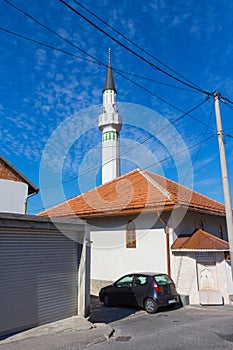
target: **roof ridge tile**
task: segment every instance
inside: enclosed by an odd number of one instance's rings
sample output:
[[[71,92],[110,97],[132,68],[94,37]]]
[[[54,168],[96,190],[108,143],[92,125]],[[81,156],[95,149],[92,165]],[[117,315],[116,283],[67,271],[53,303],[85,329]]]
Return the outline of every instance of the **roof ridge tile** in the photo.
[[[170,200],[174,200],[169,192],[160,185],[154,180],[145,172],[143,170],[139,169],[139,173],[146,178],[147,182],[148,181],[157,189],[166,197]]]

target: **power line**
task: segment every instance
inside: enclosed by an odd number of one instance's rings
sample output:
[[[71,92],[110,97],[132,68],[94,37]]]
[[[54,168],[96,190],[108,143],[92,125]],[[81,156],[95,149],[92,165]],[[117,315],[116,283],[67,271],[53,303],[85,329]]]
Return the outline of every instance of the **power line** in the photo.
[[[205,90],[198,88],[193,85],[189,84],[167,72],[161,68],[151,62],[130,48],[126,46],[126,45],[115,38],[97,25],[70,5],[63,0],[58,0],[61,2],[72,11],[82,18],[87,22],[90,24],[99,31],[106,35],[108,37],[115,42],[137,57],[144,61],[144,62],[148,64],[153,68],[157,70],[175,80],[193,89],[203,93],[209,96],[212,96],[212,93],[210,93]]]
[[[179,155],[201,144],[203,144],[203,142],[205,142],[209,140],[215,136],[217,134],[214,134],[210,136],[203,141],[203,140],[182,150],[181,150],[175,154],[171,156],[167,157],[162,160],[152,164],[144,168],[143,170],[145,170],[153,166],[158,165],[163,162],[168,160],[174,157],[175,156]]]
[[[233,139],[233,136],[231,134],[227,133],[224,132],[224,136],[226,136]]]
[[[51,45],[34,39],[2,27],[0,27],[0,30],[9,34],[42,46],[62,53],[82,60],[102,66],[105,66],[107,69],[107,65],[101,62],[102,63],[78,55],[63,49],[60,49],[56,47]],[[162,85],[174,88],[191,92],[195,93],[199,93],[197,91],[177,86],[177,85],[168,84],[157,80],[142,76],[132,73],[121,70],[120,69],[112,68],[114,72],[115,72],[120,75],[121,73],[139,78],[145,80],[153,82]]]
[[[112,26],[107,22],[93,12],[85,6],[78,1],[77,0],[73,0],[76,4],[82,8],[97,19],[116,33],[122,37],[134,46],[140,50],[145,53],[159,63],[174,73],[187,81],[194,86],[195,86],[200,89],[197,85],[187,78],[170,67],[159,59],[143,48],[134,42],[125,35],[123,34]]]
[[[183,113],[187,113],[185,111],[180,108],[169,102],[163,98],[159,96],[150,90],[141,85],[129,78],[122,74],[118,72],[121,76],[134,84],[153,96],[154,96],[161,101],[176,110]],[[197,121],[201,124],[206,125],[206,123],[199,119],[195,117],[189,113],[189,116],[193,119]],[[207,96],[205,100],[205,101],[209,99],[210,97],[211,96]],[[58,0],[60,1],[62,0]],[[215,129],[214,127],[213,129]]]
[[[201,144],[203,144],[203,142],[206,142],[215,136],[215,133],[204,140],[201,141],[186,148],[181,150],[175,154],[174,154],[154,163],[153,163],[148,166],[143,168],[142,170],[145,170],[157,165],[158,165],[166,161],[171,159],[176,156],[181,154]],[[58,184],[60,185],[76,179],[78,177],[76,176],[69,179],[70,180],[63,181],[60,183]],[[34,211],[29,211],[32,212],[36,212],[44,210],[46,210],[44,207]],[[45,189],[52,187],[54,187],[55,186],[51,186],[47,187],[41,188],[42,190]],[[60,202],[56,203],[53,206],[60,204],[63,204]],[[83,174],[79,174],[79,176],[80,176],[84,175],[84,172]],[[85,174],[88,173],[85,170]]]
[[[129,78],[124,74],[128,74],[127,72],[121,73],[122,71],[117,70],[112,68],[112,70],[125,79],[129,81],[135,85],[158,99],[169,106],[178,111],[184,113],[182,109],[177,107],[173,104],[156,94],[151,91],[140,84]],[[4,28],[0,27],[0,30],[21,38],[32,42],[64,53],[73,56],[77,58],[82,59],[83,58],[72,53],[68,52],[64,50],[58,49],[57,48],[47,44],[41,42],[22,35],[9,30]],[[94,61],[84,58],[83,59],[87,61],[107,67],[107,65],[98,60],[92,56],[90,57],[93,57]],[[191,118],[195,120],[204,125],[206,123],[197,118],[191,115],[190,116]],[[81,50],[85,53],[89,56],[91,56],[83,50]],[[7,2],[9,1],[5,0],[3,0]],[[75,47],[77,47],[76,44]]]
[[[4,31],[19,37],[25,39],[52,49],[75,57],[81,59],[106,67],[108,66],[72,42],[56,32],[52,29],[46,25],[42,23],[31,15],[26,12],[15,5],[8,0],[3,0],[9,5],[32,20],[36,23],[41,26],[80,51],[91,58],[91,60],[78,56],[65,50],[60,49],[33,39],[24,36],[3,28],[1,26],[0,30]],[[63,0],[58,0],[63,3],[67,6],[73,11],[87,21],[92,25],[116,42],[135,55],[145,61],[153,67],[158,70],[176,80],[188,86],[192,89],[196,90],[198,92],[203,92],[209,96],[213,96],[213,93],[211,93],[198,87],[193,83],[190,85],[171,75],[169,73],[154,65],[143,57],[138,54],[120,42],[100,28],[91,21],[76,10],[68,4]],[[112,70],[116,72],[116,73],[135,84],[135,83],[135,82],[122,75],[120,70]],[[222,96],[220,100],[230,102],[228,103],[233,104],[233,101],[232,101],[226,97]],[[166,67],[173,71],[177,74],[181,76],[181,75],[173,70],[168,66]],[[168,104],[166,100],[160,99],[164,102]],[[82,5],[75,0],[74,1],[81,6]],[[138,86],[142,88],[141,84],[136,84]],[[156,61],[158,59],[151,55]],[[154,81],[161,84],[165,84],[157,81]],[[166,66],[162,61],[160,63]],[[149,56],[151,54],[146,51]],[[172,86],[170,84],[166,84],[168,86]],[[154,96],[158,98],[158,96],[154,94]],[[172,104],[169,105],[174,108]],[[126,74],[133,74],[131,73],[125,73]],[[182,110],[177,109],[181,112]],[[139,48],[143,50],[140,46]],[[189,80],[184,77],[184,79]],[[148,92],[148,89],[145,90]],[[175,88],[179,88],[178,86]]]
[[[106,64],[105,64],[88,53],[80,48],[80,47],[70,41],[63,36],[56,32],[52,29],[43,23],[38,20],[34,17],[25,11],[18,7],[8,0],[2,0],[4,1],[10,6],[12,7],[25,16],[29,18],[37,24],[39,25],[64,41],[80,51],[91,58],[91,60],[85,59],[83,59],[93,63],[97,63],[98,65],[105,66],[107,69],[108,65]],[[53,49],[73,56],[79,58],[83,58],[64,50],[58,49],[54,47],[24,36],[3,28],[0,29],[4,31],[14,35],[39,44]],[[180,87],[168,84],[162,83],[158,81],[143,77],[140,77],[141,78],[159,83],[168,86],[175,87],[179,89],[181,89]],[[137,77],[139,77],[139,76],[119,70],[113,69],[113,70],[119,74],[123,73],[124,74],[128,74]],[[194,91],[192,90],[187,90],[190,91]]]
[[[97,62],[98,62],[98,64],[105,66],[107,66],[90,54],[85,51],[68,39],[58,33],[46,25],[41,22],[31,15],[15,5],[8,0],[2,0],[5,2],[16,10],[24,15],[29,18],[37,24],[39,25],[53,34],[64,41],[78,50],[86,55],[87,55],[93,60]]]
[[[132,73],[127,72],[114,68],[113,70],[116,72],[124,73],[125,74],[142,79],[147,81],[154,82],[158,84],[174,88],[182,90],[187,91],[194,93],[199,93],[199,91],[193,90],[186,88],[171,84],[166,83],[150,78],[139,75]]]
[[[12,146],[2,145],[0,143],[0,147],[1,149],[5,149],[16,150],[14,149],[21,150],[44,151],[45,147],[40,147],[22,146],[14,145],[16,146],[10,145]],[[89,150],[93,149],[93,147],[96,149],[102,149],[102,146],[98,146],[94,145],[95,146],[89,147],[73,147],[69,148],[69,152],[71,150],[75,151],[78,150]],[[143,139],[140,143],[143,144],[156,135],[154,133],[153,136],[150,136]],[[224,134],[225,136],[233,138],[233,136],[229,134],[224,132]],[[189,135],[185,136],[185,139],[192,138],[193,138],[193,135]],[[198,136],[202,136],[208,134],[206,133],[201,133],[203,134],[198,134]],[[115,146],[113,146],[104,146],[107,148],[111,148]],[[59,150],[59,148],[55,147],[54,146],[54,150]],[[137,142],[139,141],[137,140],[131,140]],[[60,149],[63,150],[63,148]]]
[[[200,103],[196,106],[194,107],[190,110],[184,113],[184,114],[177,118],[170,124],[166,126],[159,130],[158,131],[157,133],[153,134],[146,138],[142,141],[131,147],[120,154],[120,158],[121,157],[126,154],[138,147],[138,146],[143,144],[149,140],[150,139],[156,136],[160,133],[163,132],[171,126],[186,116],[193,111],[198,108],[206,102],[206,99]],[[58,183],[51,185],[47,186],[41,189],[46,189],[48,188],[55,187],[64,183],[66,183],[72,181],[77,178],[77,175],[69,178],[68,179]],[[97,170],[99,169],[99,165],[98,167],[91,167],[84,171],[83,173],[79,174],[79,176],[85,175],[91,171],[93,170]],[[111,162],[112,162],[113,158],[107,161],[103,164],[101,165],[105,165]]]
[[[232,105],[233,105],[233,101],[232,101],[228,98],[221,95],[220,94],[220,98],[222,102],[227,102],[231,104]]]
[[[57,51],[74,57],[80,59],[93,63],[98,64],[102,66],[102,64],[84,57],[76,55],[76,54],[70,52],[53,46],[37,40],[31,38],[17,33],[2,27],[0,27],[0,30],[7,33],[15,36],[28,41],[32,42],[41,46],[48,47],[46,48],[52,49]]]
[[[229,109],[233,110],[233,105],[232,105],[229,103],[223,100],[220,101],[224,103],[223,104],[229,108]]]
[[[8,0],[2,0],[4,1],[22,14],[26,16],[32,20],[37,24],[41,26],[69,44],[71,45],[86,55],[91,56],[91,60],[83,58],[84,60],[103,66],[107,67],[107,64],[105,64],[83,50],[81,48],[53,30],[51,28],[44,24],[28,13],[15,5]],[[57,49],[57,48],[29,38],[11,31],[3,28],[0,28],[2,30],[9,33],[33,42],[64,53],[68,54],[77,58],[83,59],[82,58],[82,57],[76,55],[72,53],[65,51],[67,50]],[[184,89],[178,86],[173,85],[160,82],[153,79],[148,78],[139,76],[135,74],[129,73],[118,69],[114,69],[115,72],[123,73],[137,77],[163,85],[173,87],[179,89]],[[196,92],[198,92],[197,91],[189,89],[185,89],[187,91]]]
[[[210,115],[209,116],[209,117],[205,131],[201,140],[201,142],[198,150],[192,162],[192,164],[188,170],[184,179],[183,180],[182,184],[185,183],[185,182],[187,178],[190,173],[191,169],[192,169],[194,164],[197,160],[198,158],[202,147],[206,136],[208,132],[209,126],[210,128],[210,123],[213,115],[214,107],[213,105],[212,108]]]
[[[29,14],[19,8],[13,4],[8,0],[3,0],[18,11],[34,21],[36,23],[52,33],[58,37],[74,47],[79,50],[86,55],[87,55],[93,59],[91,60],[85,59],[93,63],[96,63],[102,66],[103,66],[107,67],[108,66],[83,50],[75,44],[74,44],[69,40],[65,38],[61,35],[57,33],[52,29],[42,23]],[[131,79],[124,75],[128,73],[126,73],[122,74],[119,70],[116,70],[112,69],[118,74],[135,85],[154,96],[158,99],[164,103],[165,103],[174,109],[178,110],[180,112],[185,113],[183,110],[177,107],[173,104],[162,98],[148,89],[144,87],[140,84]],[[0,28],[2,30],[9,33],[33,42],[62,52],[68,54],[72,55],[78,58],[82,58],[78,56],[67,52],[68,51],[57,49],[49,45],[45,44],[42,43],[29,38],[10,31],[2,28]],[[190,117],[195,120],[204,125],[206,125],[206,123],[193,116],[190,113]]]

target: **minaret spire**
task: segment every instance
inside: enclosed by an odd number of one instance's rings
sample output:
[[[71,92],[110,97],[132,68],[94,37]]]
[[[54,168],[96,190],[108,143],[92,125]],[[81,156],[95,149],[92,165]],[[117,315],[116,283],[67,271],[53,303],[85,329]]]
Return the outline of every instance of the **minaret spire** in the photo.
[[[114,81],[112,69],[111,62],[111,48],[109,48],[108,55],[108,66],[106,78],[104,87],[104,91],[107,90],[114,90],[116,92]]]
[[[116,90],[113,75],[111,61],[111,50],[109,47],[108,54],[108,65],[106,78],[103,93],[103,113],[99,117],[99,121],[98,125],[100,130],[102,133],[102,184],[112,180],[120,175],[120,144],[119,133],[121,129],[122,123],[121,117],[118,113],[116,101]]]

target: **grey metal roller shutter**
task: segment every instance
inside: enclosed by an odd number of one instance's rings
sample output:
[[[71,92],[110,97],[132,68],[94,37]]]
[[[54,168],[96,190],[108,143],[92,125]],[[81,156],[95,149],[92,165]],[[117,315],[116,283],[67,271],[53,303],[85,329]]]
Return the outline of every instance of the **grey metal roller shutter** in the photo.
[[[53,233],[49,232],[32,232],[28,233],[22,232],[12,232],[0,233],[0,336],[17,331],[72,316],[77,314],[78,300],[78,270],[80,251],[82,246],[68,238],[61,233],[57,232]]]

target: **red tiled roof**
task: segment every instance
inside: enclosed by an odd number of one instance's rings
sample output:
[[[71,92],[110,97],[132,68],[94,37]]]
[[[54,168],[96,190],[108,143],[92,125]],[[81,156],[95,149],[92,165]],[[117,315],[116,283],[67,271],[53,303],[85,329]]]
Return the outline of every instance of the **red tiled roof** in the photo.
[[[172,250],[221,250],[225,251],[229,250],[229,243],[215,236],[200,229],[198,229],[190,236],[184,236],[182,235],[177,238],[174,242],[171,247]]]
[[[38,192],[39,189],[34,186],[23,174],[19,171],[9,162],[2,156],[0,154],[0,179],[17,181],[20,182],[26,183],[28,186],[28,193],[31,194]]]
[[[201,210],[218,215],[225,215],[224,205],[163,177],[162,176],[138,169],[136,169],[105,184],[51,208],[46,211],[38,214],[44,216],[67,217],[77,216],[84,218],[100,216],[110,216],[131,214],[138,213],[142,211],[168,211],[183,206],[188,207],[193,210]]]

